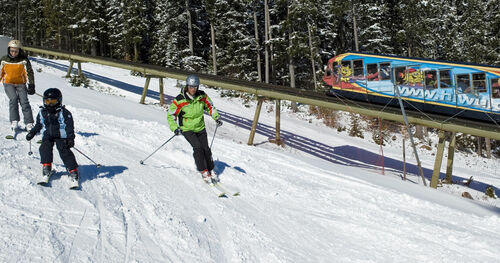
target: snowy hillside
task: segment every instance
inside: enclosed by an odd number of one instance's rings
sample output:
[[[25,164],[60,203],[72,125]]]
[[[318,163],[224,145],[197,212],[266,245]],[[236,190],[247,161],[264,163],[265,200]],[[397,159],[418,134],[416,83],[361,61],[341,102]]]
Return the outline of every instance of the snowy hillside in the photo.
[[[85,72],[92,80],[92,89],[70,86],[64,78],[67,62],[37,58],[32,58],[38,94],[51,87],[61,88],[64,97],[63,102],[73,114],[77,133],[76,147],[103,166],[99,169],[83,156],[75,152],[81,170],[81,191],[68,190],[69,179],[56,150],[54,162],[57,171],[48,188],[39,186],[34,182],[41,173],[37,144],[32,145],[34,154],[29,156],[29,144],[24,138],[26,133],[20,133],[15,141],[2,139],[8,131],[8,100],[2,88],[0,92],[0,131],[2,135],[0,157],[0,262],[368,262],[434,262],[438,261],[463,262],[496,262],[500,256],[500,209],[497,201],[468,200],[459,196],[462,191],[469,191],[477,200],[484,196],[479,190],[486,185],[500,186],[500,171],[495,170],[499,160],[484,160],[458,154],[456,158],[455,179],[475,175],[476,189],[454,186],[437,190],[426,187],[412,174],[406,183],[399,178],[401,148],[397,144],[384,148],[387,175],[382,175],[376,164],[379,147],[363,139],[353,138],[326,127],[311,117],[285,112],[281,121],[285,139],[289,145],[283,148],[267,143],[275,122],[271,104],[265,106],[254,147],[246,145],[249,132],[247,128],[253,117],[255,102],[246,107],[238,100],[221,98],[215,90],[205,89],[223,115],[224,125],[218,129],[213,148],[214,159],[225,188],[242,193],[239,197],[218,198],[214,190],[204,184],[196,171],[190,146],[183,137],[176,137],[141,166],[140,162],[172,135],[166,120],[166,111],[158,105],[157,82],[152,81],[147,105],[138,104],[144,79],[131,76],[128,71],[90,64],[82,64]],[[433,165],[433,154],[421,152],[427,176]],[[174,79],[166,82],[166,94],[173,97],[179,92]],[[29,96],[35,114],[42,101],[39,96]],[[206,117],[209,140],[213,137],[215,123]]]

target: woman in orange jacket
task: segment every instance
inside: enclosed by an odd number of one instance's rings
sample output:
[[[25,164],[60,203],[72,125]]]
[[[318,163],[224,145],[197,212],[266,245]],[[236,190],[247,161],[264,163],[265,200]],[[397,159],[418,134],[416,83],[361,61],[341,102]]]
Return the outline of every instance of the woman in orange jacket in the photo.
[[[32,130],[34,121],[32,111],[27,94],[31,95],[35,94],[34,74],[28,57],[22,52],[20,40],[11,40],[8,44],[7,55],[1,59],[0,81],[2,81],[6,93],[9,99],[9,112],[12,132],[14,133],[18,127],[18,123],[20,119],[18,102],[21,106],[24,118],[24,122],[27,130]]]

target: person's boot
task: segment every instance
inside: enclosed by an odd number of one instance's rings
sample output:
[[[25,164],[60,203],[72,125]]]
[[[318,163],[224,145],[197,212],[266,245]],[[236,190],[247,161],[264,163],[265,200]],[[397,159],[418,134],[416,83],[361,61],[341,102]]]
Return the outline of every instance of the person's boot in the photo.
[[[13,133],[17,130],[18,126],[18,121],[12,121],[11,124],[11,130]]]
[[[220,180],[218,174],[213,170],[211,171],[210,172],[212,179],[212,181],[216,183],[220,182]]]
[[[206,170],[201,171],[201,175],[203,179],[206,182],[204,183],[210,184],[212,183],[212,179],[211,175],[209,171],[205,169]]]
[[[38,183],[38,184],[43,185],[47,184],[49,181],[50,177],[52,174],[53,173],[51,167],[51,163],[44,163],[42,169],[42,175]]]
[[[71,182],[70,189],[78,189],[79,187],[79,173],[77,168],[74,169],[69,171],[69,177]]]

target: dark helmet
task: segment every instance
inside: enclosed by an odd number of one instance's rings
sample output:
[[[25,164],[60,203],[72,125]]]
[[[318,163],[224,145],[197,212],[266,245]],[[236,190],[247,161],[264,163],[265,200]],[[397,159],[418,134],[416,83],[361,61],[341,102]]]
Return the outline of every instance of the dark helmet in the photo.
[[[196,86],[196,87],[200,85],[200,80],[198,76],[193,74],[191,75],[189,75],[186,80],[186,86]]]
[[[62,94],[60,90],[56,88],[50,88],[44,91],[43,98],[44,106],[48,108],[56,108],[61,106],[62,104]]]

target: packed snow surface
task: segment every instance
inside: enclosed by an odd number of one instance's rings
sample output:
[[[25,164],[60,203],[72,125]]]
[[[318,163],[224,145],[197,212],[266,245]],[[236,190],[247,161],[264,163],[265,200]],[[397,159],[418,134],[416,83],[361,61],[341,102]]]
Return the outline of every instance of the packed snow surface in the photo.
[[[103,167],[98,168],[84,156],[74,151],[80,165],[81,190],[68,190],[69,179],[58,153],[54,149],[54,167],[56,171],[48,187],[36,185],[41,169],[36,136],[31,145],[34,155],[28,155],[30,145],[21,131],[13,141],[2,138],[9,132],[8,101],[4,91],[0,90],[0,131],[2,135],[0,157],[0,262],[389,262],[497,262],[500,257],[500,211],[494,203],[465,199],[450,191],[435,190],[424,186],[417,176],[410,175],[411,181],[403,181],[390,170],[383,176],[380,169],[345,156],[332,161],[288,146],[281,147],[268,143],[268,135],[261,132],[256,135],[255,146],[247,146],[249,131],[234,121],[226,121],[217,131],[213,146],[213,156],[224,187],[231,192],[240,191],[241,196],[218,199],[216,190],[204,184],[194,165],[191,147],[182,136],[176,137],[141,165],[141,161],[174,134],[168,128],[165,109],[158,105],[157,80],[151,81],[151,90],[145,106],[138,103],[144,82],[143,78],[131,76],[129,71],[85,63],[83,68],[92,81],[92,88],[72,87],[64,77],[67,62],[32,57],[38,94],[55,86],[63,91],[63,102],[73,114],[77,134],[75,147]],[[332,157],[338,147],[349,146],[378,155],[378,146],[365,140],[351,137],[287,111],[282,116],[281,129],[333,148]],[[221,98],[217,90],[205,89],[225,118],[252,120],[255,107],[255,102],[243,103],[237,99]],[[497,160],[482,167],[466,167],[458,162],[455,172],[465,178],[474,174],[486,184],[499,184],[500,172],[496,171]],[[260,116],[261,125],[274,126],[273,103],[268,103]],[[175,97],[179,90],[175,80],[166,80],[166,94]],[[394,146],[384,149],[385,156],[400,160],[401,148]],[[206,115],[207,131],[211,142],[215,129],[215,122]],[[35,115],[42,102],[39,96],[34,95],[29,97]],[[432,169],[433,155],[423,156],[427,169]],[[409,161],[415,163],[408,150]]]

